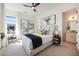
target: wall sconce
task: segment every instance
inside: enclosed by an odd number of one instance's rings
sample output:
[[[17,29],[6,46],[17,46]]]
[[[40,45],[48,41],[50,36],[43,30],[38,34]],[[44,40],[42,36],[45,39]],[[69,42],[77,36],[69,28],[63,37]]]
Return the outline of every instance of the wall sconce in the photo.
[[[76,20],[77,20],[77,15],[74,15],[69,17],[69,21]]]

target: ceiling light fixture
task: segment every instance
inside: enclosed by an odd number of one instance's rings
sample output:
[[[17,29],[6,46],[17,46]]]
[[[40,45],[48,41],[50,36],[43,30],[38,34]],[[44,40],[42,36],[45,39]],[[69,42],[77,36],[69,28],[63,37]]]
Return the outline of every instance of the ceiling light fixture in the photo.
[[[35,9],[35,7],[32,7],[32,9]]]

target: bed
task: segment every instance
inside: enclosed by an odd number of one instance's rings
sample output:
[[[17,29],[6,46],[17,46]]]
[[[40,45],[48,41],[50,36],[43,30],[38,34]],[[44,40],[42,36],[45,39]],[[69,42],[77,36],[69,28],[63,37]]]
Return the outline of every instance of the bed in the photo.
[[[22,45],[29,57],[30,56],[35,55],[49,46],[52,45],[53,37],[53,35],[35,35],[42,38],[42,45],[34,49],[33,46],[32,40],[26,36],[24,35],[22,35]]]

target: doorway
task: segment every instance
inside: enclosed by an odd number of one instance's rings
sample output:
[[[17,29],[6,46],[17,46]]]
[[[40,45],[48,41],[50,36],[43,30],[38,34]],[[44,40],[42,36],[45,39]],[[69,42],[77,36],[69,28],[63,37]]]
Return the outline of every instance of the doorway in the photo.
[[[5,19],[5,33],[7,34],[5,34],[7,37],[8,43],[11,43],[16,42],[16,17],[12,16],[6,16]]]
[[[77,26],[76,28],[77,22],[77,9],[75,8],[70,10],[69,10],[65,12],[63,12],[62,26],[62,28],[63,32],[62,30],[63,38],[62,36],[64,44],[63,42],[62,45],[63,43],[66,47],[67,43],[72,45],[68,46],[71,47],[71,46],[76,48],[77,40],[76,42],[77,38],[76,40],[77,30],[76,31]]]

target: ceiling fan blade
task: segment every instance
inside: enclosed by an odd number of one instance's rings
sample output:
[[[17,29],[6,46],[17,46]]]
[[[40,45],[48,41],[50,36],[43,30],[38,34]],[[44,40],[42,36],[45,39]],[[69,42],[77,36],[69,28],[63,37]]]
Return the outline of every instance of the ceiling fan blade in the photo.
[[[36,9],[32,9],[34,10],[35,13],[36,11]]]
[[[33,8],[34,7],[34,3],[32,3]]]
[[[35,7],[39,5],[41,3],[37,3],[34,5]]]
[[[32,7],[34,6],[30,6],[23,4],[23,6],[28,7]]]

